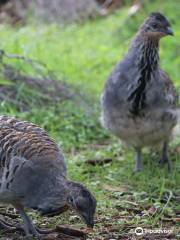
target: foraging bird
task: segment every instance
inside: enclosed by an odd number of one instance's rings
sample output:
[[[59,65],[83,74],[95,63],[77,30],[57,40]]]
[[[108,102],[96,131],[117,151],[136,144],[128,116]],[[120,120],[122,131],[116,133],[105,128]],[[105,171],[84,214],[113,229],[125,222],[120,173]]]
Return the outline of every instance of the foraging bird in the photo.
[[[150,14],[141,27],[133,40],[131,45],[124,59],[118,63],[111,75],[106,83],[103,95],[101,100],[102,110],[102,122],[105,128],[106,128],[136,150],[135,163],[135,167],[134,172],[138,171],[142,168],[141,159],[141,149],[146,146],[154,146],[162,143],[163,147],[160,163],[163,164],[167,163],[170,170],[171,168],[171,162],[167,153],[168,144],[173,128],[177,124],[178,112],[177,106],[178,102],[178,95],[169,77],[159,66],[159,42],[162,37],[169,35],[173,35],[173,32],[170,23],[166,17],[158,12]]]
[[[66,178],[66,166],[63,155],[59,148],[43,129],[27,121],[21,121],[11,117],[1,116],[0,119],[0,202],[13,205],[18,211],[24,222],[24,230],[27,236],[28,235],[40,236],[42,231],[37,229],[32,223],[25,211],[24,208],[34,209],[44,215],[51,216],[58,214],[70,208],[74,209],[83,219],[88,226],[93,227],[94,223],[93,220],[96,207],[96,202],[95,198],[86,187],[78,183],[71,181]],[[0,227],[8,228],[11,225],[0,218]]]

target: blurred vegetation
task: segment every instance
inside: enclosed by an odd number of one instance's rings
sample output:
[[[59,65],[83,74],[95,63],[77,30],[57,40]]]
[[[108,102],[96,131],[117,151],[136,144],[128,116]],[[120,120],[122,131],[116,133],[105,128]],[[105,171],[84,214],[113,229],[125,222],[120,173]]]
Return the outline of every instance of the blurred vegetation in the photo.
[[[57,75],[59,79],[76,86],[84,96],[88,96],[89,104],[92,110],[95,114],[95,118],[83,115],[76,103],[72,108],[73,112],[70,107],[64,111],[65,106],[49,106],[47,111],[47,106],[36,109],[35,103],[32,108],[32,112],[20,112],[3,102],[0,109],[1,112],[15,115],[33,120],[45,127],[49,130],[51,134],[57,138],[65,145],[70,148],[82,145],[87,142],[86,137],[92,142],[92,135],[89,139],[89,133],[91,136],[91,131],[86,131],[89,126],[89,121],[91,121],[91,129],[93,130],[94,140],[99,141],[99,132],[104,136],[104,130],[99,130],[100,127],[97,121],[97,112],[99,115],[99,99],[106,79],[116,63],[126,52],[133,36],[142,22],[149,12],[157,10],[163,12],[169,18],[172,23],[175,34],[175,38],[167,38],[162,40],[161,49],[161,66],[169,73],[178,88],[178,67],[180,66],[179,49],[179,39],[180,33],[178,25],[179,21],[179,1],[170,1],[160,4],[161,1],[154,1],[150,4],[146,5],[133,17],[128,17],[129,6],[118,10],[115,14],[105,18],[79,25],[75,23],[65,27],[56,25],[30,25],[13,28],[6,25],[0,25],[0,31],[1,39],[0,48],[9,53],[14,53],[43,62],[47,65],[48,69],[52,70]],[[23,62],[15,59],[13,63],[17,69],[24,70],[27,75],[34,75],[33,69]],[[61,112],[66,112],[70,117],[66,117],[66,128],[64,128],[64,119],[60,121]],[[87,126],[76,121],[76,115],[73,119],[73,114],[82,116],[83,122],[87,123]],[[53,130],[55,121],[58,128],[59,132]],[[73,131],[78,133],[78,137],[72,138]],[[52,121],[51,116],[53,116],[53,125]]]
[[[95,192],[99,202],[99,215],[104,214],[103,212],[108,211],[109,215],[118,214],[119,210],[114,207],[115,201],[111,193],[115,187],[133,189],[134,193],[145,191],[148,195],[147,201],[152,204],[156,203],[162,209],[165,204],[162,200],[165,195],[170,191],[177,193],[179,188],[179,154],[178,141],[172,146],[171,155],[174,166],[174,171],[170,176],[165,169],[160,170],[157,166],[158,159],[156,155],[145,151],[144,160],[144,170],[137,176],[131,176],[134,159],[131,151],[124,150],[116,139],[101,128],[99,121],[100,113],[100,109],[99,105],[100,97],[105,81],[117,62],[121,59],[126,52],[132,38],[145,17],[152,11],[161,11],[167,16],[172,24],[175,36],[162,39],[160,50],[162,68],[170,75],[177,89],[180,89],[179,75],[180,59],[180,0],[168,1],[155,0],[155,1],[147,1],[137,14],[131,17],[128,16],[129,6],[125,6],[106,18],[101,18],[81,24],[72,24],[65,27],[56,24],[46,25],[32,24],[24,26],[11,27],[7,25],[0,25],[0,49],[4,49],[6,52],[17,54],[43,62],[47,65],[47,68],[53,71],[58,80],[64,82],[82,98],[76,100],[68,99],[67,101],[51,102],[40,107],[35,94],[28,93],[21,89],[21,98],[28,98],[29,106],[28,110],[19,110],[16,105],[4,100],[0,105],[0,114],[15,115],[20,118],[27,119],[38,124],[43,127],[59,142],[67,157],[69,166],[69,174],[72,178],[86,183]],[[11,65],[15,68],[21,70],[29,76],[37,77],[31,66],[17,59],[6,59],[6,63]],[[87,166],[86,160],[95,158],[103,159],[108,157],[114,161],[104,166]],[[161,212],[154,217],[148,216],[145,222],[155,226],[162,226],[162,215],[165,214]],[[138,226],[143,222],[140,217],[135,218],[130,224]],[[177,202],[171,202],[169,211],[173,212],[177,207]],[[111,186],[112,190],[108,190],[106,185]],[[1,87],[5,79],[0,80]],[[122,225],[124,222],[116,223]],[[118,201],[121,197],[117,197]]]

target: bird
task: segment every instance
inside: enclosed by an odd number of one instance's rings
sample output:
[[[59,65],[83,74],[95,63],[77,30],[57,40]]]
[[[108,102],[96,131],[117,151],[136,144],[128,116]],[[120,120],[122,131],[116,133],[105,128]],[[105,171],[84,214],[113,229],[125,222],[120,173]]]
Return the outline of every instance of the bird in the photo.
[[[24,209],[32,209],[37,211],[44,216],[52,216],[60,214],[68,209],[72,209],[83,219],[87,226],[93,228],[94,224],[94,217],[96,209],[96,200],[94,196],[86,187],[81,184],[70,180],[66,178],[67,168],[63,154],[58,145],[49,136],[45,130],[30,122],[7,116],[0,116],[0,203],[13,206],[19,213],[23,221],[23,229],[26,236],[35,236],[39,238],[43,235],[43,231],[35,227]],[[11,225],[0,218],[0,228],[7,228]]]
[[[153,147],[157,146],[162,147],[162,154],[159,162],[161,167],[166,164],[171,172],[172,166],[171,160],[168,155],[168,145],[172,135],[172,131],[178,121],[178,94],[168,74],[162,70],[160,66],[159,47],[161,38],[169,35],[174,36],[172,27],[166,16],[159,12],[152,12],[145,20],[134,37],[127,52],[122,60],[117,64],[106,82],[101,98],[101,119],[102,125],[112,133],[118,137],[127,145],[131,147],[135,150],[135,161],[134,174],[142,169],[142,149],[145,147]]]

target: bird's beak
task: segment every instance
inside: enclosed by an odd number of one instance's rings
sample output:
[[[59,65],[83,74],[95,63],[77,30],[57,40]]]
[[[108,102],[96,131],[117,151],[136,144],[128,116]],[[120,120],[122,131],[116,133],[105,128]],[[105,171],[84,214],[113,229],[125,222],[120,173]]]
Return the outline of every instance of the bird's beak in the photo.
[[[174,35],[173,31],[171,27],[167,27],[165,33],[166,31],[167,36],[168,35],[174,36]]]

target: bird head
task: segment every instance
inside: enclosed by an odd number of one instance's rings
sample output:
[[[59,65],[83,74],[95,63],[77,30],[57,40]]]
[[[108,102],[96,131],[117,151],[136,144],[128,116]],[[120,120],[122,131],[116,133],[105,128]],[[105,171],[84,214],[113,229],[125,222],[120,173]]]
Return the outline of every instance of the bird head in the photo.
[[[173,32],[170,23],[166,17],[162,14],[158,12],[154,12],[150,14],[150,15],[145,21],[142,27],[141,27],[146,35],[151,36],[155,36],[159,38],[160,38],[167,35],[173,35]]]
[[[82,185],[78,183],[73,182],[69,182],[70,192],[67,198],[67,203],[69,206],[71,208],[77,212],[87,225],[88,227],[93,228],[94,224],[94,218],[96,207],[96,200],[89,190]]]

